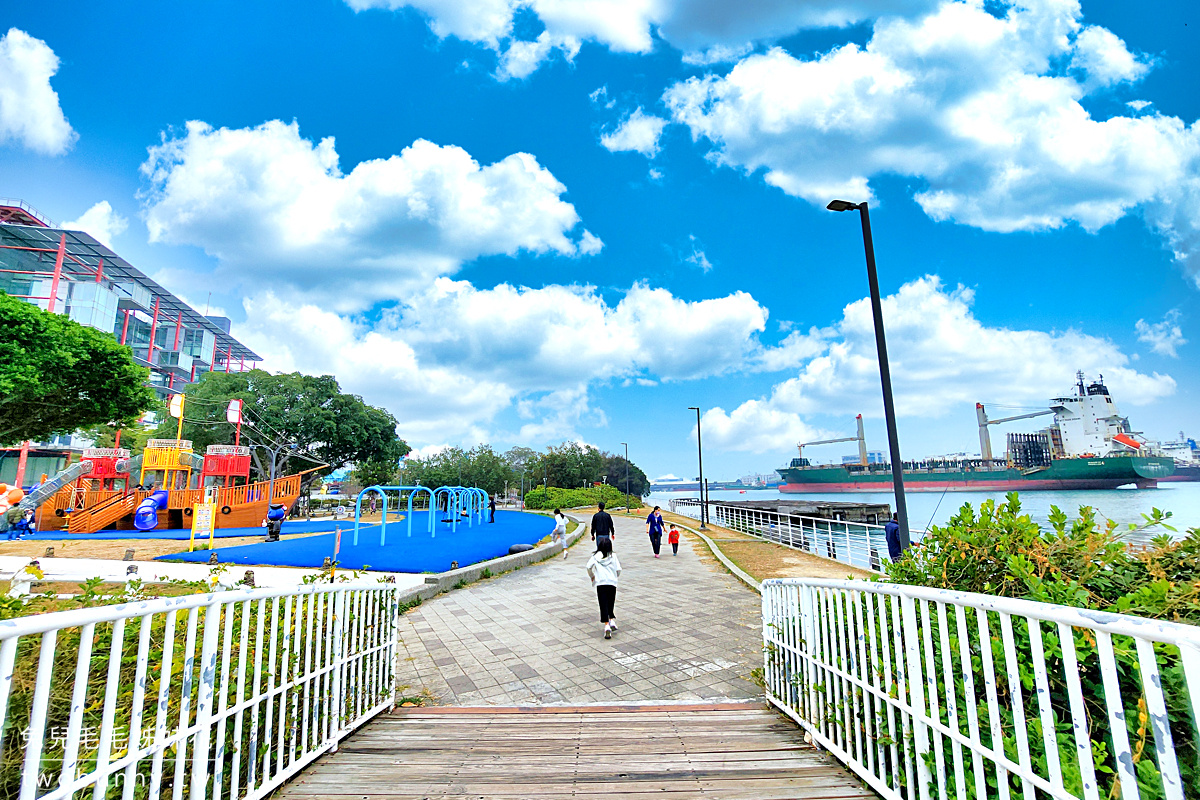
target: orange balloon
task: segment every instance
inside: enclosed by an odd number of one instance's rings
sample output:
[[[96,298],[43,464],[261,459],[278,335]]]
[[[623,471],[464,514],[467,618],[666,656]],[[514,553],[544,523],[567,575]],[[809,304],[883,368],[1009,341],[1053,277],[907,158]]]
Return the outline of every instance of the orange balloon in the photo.
[[[25,494],[22,489],[14,487],[6,493],[6,497],[10,504],[10,505],[14,505],[20,502],[23,498]]]

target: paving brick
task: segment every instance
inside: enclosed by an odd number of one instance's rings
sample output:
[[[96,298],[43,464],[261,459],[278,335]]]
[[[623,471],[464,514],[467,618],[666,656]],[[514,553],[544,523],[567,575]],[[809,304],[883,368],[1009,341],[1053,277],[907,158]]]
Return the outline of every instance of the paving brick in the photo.
[[[747,677],[762,662],[759,596],[724,572],[699,559],[686,533],[678,556],[655,560],[644,539],[644,518],[617,516],[617,551],[623,568],[616,606],[620,628],[612,640],[603,640],[595,594],[583,568],[592,548],[587,540],[573,549],[569,560],[555,559],[439,596],[401,616],[398,684],[409,694],[424,690],[442,703],[495,705],[754,698],[762,693]]]

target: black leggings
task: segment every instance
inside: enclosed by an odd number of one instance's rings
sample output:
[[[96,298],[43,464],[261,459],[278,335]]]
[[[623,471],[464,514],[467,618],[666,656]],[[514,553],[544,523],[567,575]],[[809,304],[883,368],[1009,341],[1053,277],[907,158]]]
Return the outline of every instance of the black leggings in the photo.
[[[617,587],[609,585],[599,585],[596,588],[600,611],[601,622],[606,623],[615,618],[614,609]]]
[[[654,554],[658,555],[660,551],[661,541],[661,533],[657,534],[650,534],[650,539]]]
[[[679,546],[679,542],[675,542],[671,544],[673,550],[673,554],[677,555]]]

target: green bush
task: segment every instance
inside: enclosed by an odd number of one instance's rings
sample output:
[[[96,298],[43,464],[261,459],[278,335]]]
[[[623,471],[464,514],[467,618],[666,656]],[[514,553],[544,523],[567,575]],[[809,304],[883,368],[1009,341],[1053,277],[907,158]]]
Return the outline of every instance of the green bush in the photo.
[[[529,491],[525,496],[525,508],[538,509],[548,510],[556,508],[566,509],[578,507],[593,506],[602,501],[610,508],[626,506],[626,495],[613,486],[604,485],[599,487],[572,489],[565,489],[554,487],[548,489],[536,488]],[[628,499],[631,508],[640,508],[642,504],[640,498],[630,495]]]
[[[1200,529],[1193,528],[1179,541],[1162,534],[1143,548],[1132,548],[1121,538],[1116,522],[1100,522],[1094,509],[1082,506],[1075,521],[1053,506],[1047,530],[1022,513],[1018,496],[1011,492],[1005,502],[984,501],[977,515],[969,503],[944,526],[934,528],[887,570],[889,581],[952,590],[973,592],[1200,625]],[[1059,758],[1067,790],[1082,796],[1065,670],[1064,637],[1074,646],[1090,728],[1101,798],[1121,795],[1100,665],[1100,643],[1092,630],[1039,623]],[[1024,618],[1013,616],[1011,622],[1020,687],[1010,685],[999,615],[987,613],[990,642],[982,642],[974,624],[959,629],[951,619],[946,630],[926,612],[934,642],[945,636],[952,654],[959,652],[961,630],[966,630],[966,651],[978,654],[968,662],[977,688],[986,685],[980,652],[990,648],[994,665],[998,706],[990,706],[980,692],[975,697],[980,720],[999,710],[1003,735],[1002,748],[1014,759],[1018,756],[1012,707],[1020,690],[1034,769],[1045,776],[1049,761],[1043,747],[1030,627]],[[1144,799],[1164,796],[1137,651],[1132,638],[1113,634],[1111,639],[1138,785]],[[1175,752],[1185,786],[1200,787],[1200,731],[1193,717],[1179,649],[1175,645],[1154,644]],[[968,665],[952,655],[960,673],[948,687],[939,664],[931,665],[941,698],[953,695],[965,707],[961,670]],[[1169,515],[1155,509],[1135,531],[1166,526]],[[1019,779],[1009,776],[1010,792],[1021,792]],[[948,764],[953,753],[946,739],[942,755]],[[988,783],[995,788],[995,775],[989,775]],[[991,740],[982,725],[980,737]]]

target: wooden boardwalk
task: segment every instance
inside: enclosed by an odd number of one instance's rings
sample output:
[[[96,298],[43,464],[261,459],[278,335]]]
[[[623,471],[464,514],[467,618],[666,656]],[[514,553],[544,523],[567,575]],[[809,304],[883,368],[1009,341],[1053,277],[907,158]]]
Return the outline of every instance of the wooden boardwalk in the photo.
[[[337,753],[323,757],[275,795],[288,800],[353,797],[357,800],[412,798],[661,798],[716,798],[720,800],[770,800],[774,798],[876,798],[844,769],[804,742],[796,725],[759,704],[729,703],[701,705],[539,707],[534,708],[472,707],[405,708],[377,719],[344,741]]]

